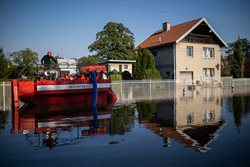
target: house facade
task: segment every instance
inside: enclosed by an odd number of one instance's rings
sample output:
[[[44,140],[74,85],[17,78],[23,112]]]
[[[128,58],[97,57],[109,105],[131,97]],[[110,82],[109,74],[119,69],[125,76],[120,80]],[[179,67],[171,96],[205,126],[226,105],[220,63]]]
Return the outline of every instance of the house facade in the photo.
[[[144,49],[145,48],[149,49],[155,57],[155,61],[156,67],[160,73],[163,79],[175,79],[177,83],[188,84],[210,84],[215,82],[219,83],[221,80],[221,48],[228,46],[208,22],[205,18],[200,18],[177,25],[171,27],[169,22],[163,23],[163,30],[158,30],[139,45],[138,48]]]
[[[133,63],[137,62],[134,60],[108,60],[106,61],[105,61],[99,64],[104,65],[105,65],[107,70],[107,72],[120,73],[125,72],[123,71],[128,71],[131,75],[133,71]]]

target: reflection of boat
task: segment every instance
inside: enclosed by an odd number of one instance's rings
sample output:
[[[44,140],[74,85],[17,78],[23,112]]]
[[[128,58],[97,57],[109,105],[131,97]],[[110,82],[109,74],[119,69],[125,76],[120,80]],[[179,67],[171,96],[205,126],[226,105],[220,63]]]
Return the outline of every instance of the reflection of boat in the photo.
[[[92,102],[93,92],[96,91],[98,92],[97,103],[98,108],[105,108],[110,105],[113,105],[117,98],[113,92],[111,88],[111,83],[110,79],[107,79],[105,72],[105,66],[89,66],[81,68],[81,76],[67,77],[63,79],[53,80],[37,80],[33,81],[21,80],[12,80],[13,100],[13,104],[17,107],[19,100],[26,104],[30,104],[34,106],[39,106],[41,111],[66,109],[70,110],[74,109],[74,106],[82,108],[90,108]],[[97,90],[94,89],[97,87]]]
[[[96,110],[96,108],[92,108],[92,112],[91,110],[68,112],[62,110],[60,114],[58,111],[49,111],[51,112],[46,114],[39,112],[18,112],[20,113],[13,112],[12,119],[12,133],[21,133],[25,135],[30,144],[34,147],[48,147],[51,149],[55,147],[67,145],[72,144],[76,144],[80,142],[79,140],[81,137],[97,135],[103,135],[108,133],[108,129],[110,125],[111,119],[111,111],[108,109]]]
[[[97,127],[99,126],[102,129],[101,127],[106,125],[109,121],[111,116],[111,114],[108,110],[104,110],[102,111],[98,111],[98,119],[93,119],[93,112],[89,111],[72,112],[69,114],[60,114],[54,113],[43,115],[45,114],[25,113],[19,114],[19,116],[13,115],[13,124],[12,129],[14,133],[20,133],[18,132],[25,133],[30,131],[34,131],[34,133],[37,133],[44,132],[49,129],[51,130],[54,129],[65,129],[63,130],[69,129],[73,127],[80,127],[85,130],[89,130],[92,126]],[[96,126],[97,122],[98,120],[98,126]]]

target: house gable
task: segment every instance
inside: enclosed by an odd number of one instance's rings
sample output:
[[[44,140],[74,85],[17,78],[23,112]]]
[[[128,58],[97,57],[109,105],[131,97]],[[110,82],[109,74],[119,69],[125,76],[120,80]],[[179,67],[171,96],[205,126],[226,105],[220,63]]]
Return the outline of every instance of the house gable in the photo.
[[[186,40],[190,42],[206,43],[211,44],[217,44],[221,46],[222,48],[223,46],[227,47],[227,45],[224,41],[219,35],[207,21],[205,18],[203,18],[200,20],[191,28],[178,39],[177,38],[176,43],[178,43],[184,40]]]
[[[137,48],[142,48],[140,49],[149,48],[159,47],[162,46],[181,42],[183,39],[191,33],[194,32],[201,31],[205,36],[209,32],[214,38],[217,43],[221,46],[226,46],[227,48],[227,45],[212,27],[207,21],[205,18],[198,18],[198,19],[173,26],[167,31],[159,30],[154,33],[139,45]],[[207,27],[204,29],[208,31],[204,33],[204,30],[199,27]]]

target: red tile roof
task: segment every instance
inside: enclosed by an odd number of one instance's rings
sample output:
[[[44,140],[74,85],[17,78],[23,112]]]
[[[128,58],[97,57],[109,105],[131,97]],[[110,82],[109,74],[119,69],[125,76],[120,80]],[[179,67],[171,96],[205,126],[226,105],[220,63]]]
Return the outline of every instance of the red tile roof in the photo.
[[[166,31],[160,30],[157,31],[144,41],[138,46],[138,48],[140,47],[141,49],[146,48],[167,44],[174,43],[179,39],[195,25],[204,18],[200,18],[187,22],[177,25],[170,27],[170,30]]]

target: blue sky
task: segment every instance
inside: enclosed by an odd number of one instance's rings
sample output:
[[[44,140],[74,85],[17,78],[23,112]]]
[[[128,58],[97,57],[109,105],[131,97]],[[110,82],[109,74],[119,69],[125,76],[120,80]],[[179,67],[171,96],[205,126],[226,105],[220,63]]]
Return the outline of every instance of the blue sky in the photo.
[[[208,1],[198,0],[0,0],[0,46],[7,52],[17,51],[22,49],[29,48],[38,53],[40,58],[49,51],[52,51],[53,55],[59,55],[65,58],[79,58],[91,54],[88,50],[88,46],[95,41],[96,33],[102,30],[105,25],[110,21],[120,23],[129,28],[134,34],[136,47],[138,45],[155,31],[162,28],[162,23],[168,21],[173,25],[198,18],[205,17],[210,24],[223,39],[227,42],[232,42],[236,40],[238,36],[250,39],[250,2],[247,0],[212,0]]]

